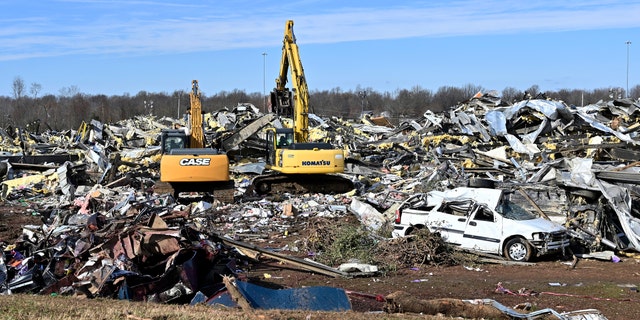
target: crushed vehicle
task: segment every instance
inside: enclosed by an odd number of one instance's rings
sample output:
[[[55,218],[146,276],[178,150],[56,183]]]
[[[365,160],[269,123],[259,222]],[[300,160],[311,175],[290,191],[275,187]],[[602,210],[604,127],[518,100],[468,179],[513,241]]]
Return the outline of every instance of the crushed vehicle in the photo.
[[[403,201],[396,211],[393,237],[409,236],[414,230],[427,227],[431,232],[439,233],[446,242],[469,250],[500,255],[514,261],[524,262],[543,255],[562,252],[571,244],[566,228],[561,225],[538,216],[509,200],[508,191],[500,189],[460,187],[454,189],[415,194]]]

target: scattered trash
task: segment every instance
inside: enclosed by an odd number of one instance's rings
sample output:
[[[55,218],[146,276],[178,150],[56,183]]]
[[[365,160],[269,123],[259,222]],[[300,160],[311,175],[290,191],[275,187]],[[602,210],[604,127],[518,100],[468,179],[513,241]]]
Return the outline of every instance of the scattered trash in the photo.
[[[250,103],[203,113],[205,148],[223,149],[228,156],[233,198],[183,193],[178,200],[160,187],[161,130],[187,125],[184,119],[160,118],[148,115],[106,124],[95,119],[70,132],[0,132],[1,201],[30,207],[29,215],[41,216],[42,225],[23,226],[19,239],[1,239],[0,293],[82,294],[91,297],[105,297],[162,302],[233,301],[222,294],[223,277],[235,277],[244,260],[270,258],[333,277],[375,274],[381,266],[377,261],[354,265],[336,260],[341,269],[317,262],[328,254],[311,243],[327,235],[318,221],[354,217],[363,225],[363,238],[375,247],[379,263],[392,262],[398,266],[418,268],[426,263],[438,265],[459,263],[447,241],[454,236],[443,237],[444,228],[416,231],[416,222],[403,223],[400,205],[413,194],[446,194],[460,188],[502,190],[496,197],[473,197],[474,203],[454,203],[451,208],[465,211],[458,218],[470,223],[497,223],[497,203],[512,203],[548,225],[561,225],[562,239],[553,230],[544,228],[532,238],[516,242],[501,236],[490,236],[498,241],[490,250],[476,250],[477,256],[503,262],[501,255],[524,261],[531,256],[566,249],[565,241],[571,240],[571,250],[578,259],[598,259],[619,263],[632,252],[640,252],[637,187],[640,176],[639,126],[640,104],[622,98],[578,107],[547,99],[529,99],[509,103],[490,93],[480,93],[442,113],[427,112],[413,119],[404,119],[394,125],[391,117],[365,116],[357,120],[325,117],[309,114],[310,136],[346,150],[345,172],[339,175],[354,183],[354,189],[344,193],[306,193],[284,192],[266,197],[250,189],[253,177],[271,173],[266,165],[266,137],[261,128],[269,125],[279,129],[289,126],[291,119],[263,113]],[[304,228],[317,237],[286,245],[294,252],[309,253],[307,260],[278,253],[282,248],[265,248],[274,238],[287,239]],[[413,209],[425,211],[443,207],[442,199],[430,203],[428,197]],[[488,207],[494,216],[486,221],[475,219]],[[396,240],[389,237],[395,221],[399,227]],[[502,288],[502,292],[512,294],[534,294],[526,290],[514,292]],[[467,247],[476,249],[477,241]]]
[[[549,286],[554,286],[556,287],[561,286],[565,286],[568,284],[564,283],[554,282],[553,283],[549,283]]]

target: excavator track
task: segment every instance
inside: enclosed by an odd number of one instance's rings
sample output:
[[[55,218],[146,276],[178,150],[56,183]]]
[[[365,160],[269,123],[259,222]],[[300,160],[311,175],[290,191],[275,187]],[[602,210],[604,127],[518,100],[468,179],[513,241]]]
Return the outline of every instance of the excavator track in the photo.
[[[215,200],[217,200],[223,203],[234,203],[235,199],[234,195],[235,191],[234,180],[229,180],[231,181],[196,183],[178,183],[156,182],[154,186],[154,192],[161,194],[170,193],[178,202],[187,200],[189,198],[180,194],[184,192],[195,192],[200,193],[201,197],[209,197]]]
[[[283,174],[275,173],[271,174],[261,175],[254,178],[249,189],[260,195],[270,195],[286,193],[295,194],[313,193],[334,194],[345,193],[354,189],[354,183],[349,179],[339,175],[329,174]]]

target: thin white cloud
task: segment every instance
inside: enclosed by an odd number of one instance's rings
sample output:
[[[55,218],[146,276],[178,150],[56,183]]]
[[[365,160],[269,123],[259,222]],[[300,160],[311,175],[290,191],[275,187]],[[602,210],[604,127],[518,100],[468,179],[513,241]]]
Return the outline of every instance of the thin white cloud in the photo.
[[[640,27],[640,1],[585,1],[578,3],[571,1],[458,1],[414,2],[410,4],[373,6],[374,0],[360,6],[334,1],[300,1],[283,5],[275,2],[223,1],[184,4],[179,2],[145,1],[66,0],[56,2],[51,8],[56,13],[49,15],[29,15],[14,8],[17,17],[0,18],[0,24],[7,25],[0,30],[0,61],[50,56],[85,54],[111,54],[142,55],[226,50],[240,48],[262,48],[279,43],[287,18],[296,21],[296,34],[304,33],[305,43],[323,43],[420,37],[441,37],[465,35],[482,35],[607,29]]]
[[[207,7],[203,4],[185,3],[179,2],[157,1],[134,1],[100,0],[59,0],[55,2],[63,3],[84,4],[90,4],[94,5],[101,4],[109,6],[107,7],[120,6],[128,6],[126,7],[136,6],[163,7]]]

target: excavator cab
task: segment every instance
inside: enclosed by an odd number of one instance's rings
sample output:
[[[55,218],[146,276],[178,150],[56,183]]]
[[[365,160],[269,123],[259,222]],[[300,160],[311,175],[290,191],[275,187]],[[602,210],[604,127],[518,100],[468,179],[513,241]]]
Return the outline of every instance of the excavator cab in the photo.
[[[172,154],[172,151],[179,149],[184,149],[189,148],[189,138],[183,130],[163,130],[161,134],[161,154]]]
[[[267,160],[268,164],[272,165],[276,165],[276,154],[279,150],[284,149],[290,148],[293,144],[293,129],[287,128],[276,129],[274,128],[268,128],[266,141],[267,141]]]
[[[276,130],[277,146],[279,148],[286,148],[292,145],[293,143],[293,130],[291,129],[278,129],[280,130]]]

